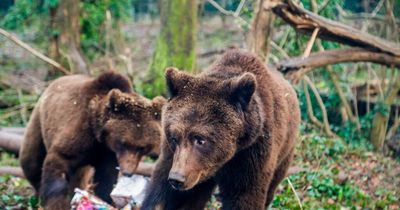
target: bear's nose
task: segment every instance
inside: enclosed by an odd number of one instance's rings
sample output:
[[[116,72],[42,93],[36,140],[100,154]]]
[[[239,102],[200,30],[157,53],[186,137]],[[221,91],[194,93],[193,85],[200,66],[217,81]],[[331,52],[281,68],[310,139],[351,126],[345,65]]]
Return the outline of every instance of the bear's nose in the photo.
[[[185,180],[185,177],[182,175],[177,173],[171,172],[169,175],[168,180],[170,184],[174,189],[179,190],[183,189]]]
[[[131,172],[123,171],[122,174],[124,176],[129,177],[133,176],[133,173]]]

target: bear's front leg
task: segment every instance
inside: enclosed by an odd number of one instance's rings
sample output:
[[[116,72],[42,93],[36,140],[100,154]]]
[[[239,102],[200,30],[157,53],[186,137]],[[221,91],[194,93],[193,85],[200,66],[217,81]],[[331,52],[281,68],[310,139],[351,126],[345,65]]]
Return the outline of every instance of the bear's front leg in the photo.
[[[104,201],[109,202],[107,203],[112,204],[112,198],[109,196],[113,188],[114,184],[116,184],[118,176],[118,172],[117,168],[118,164],[115,154],[110,151],[102,152],[102,156],[98,158],[98,159],[93,165],[95,169],[94,180],[95,187],[94,189],[96,196],[100,197]]]
[[[161,156],[157,163],[154,171],[149,185],[146,190],[146,196],[140,210],[151,210],[156,209],[156,206],[160,206],[164,203],[170,192],[172,190],[167,181],[169,171],[172,164],[171,158],[164,157],[169,153],[168,151]]]
[[[238,171],[235,176],[221,180],[219,180],[220,195],[222,203],[222,210],[229,210],[233,209],[238,210],[264,210],[265,206],[268,189],[270,183],[271,177],[269,173],[265,174],[259,173],[254,173],[254,176],[250,176],[242,174]]]
[[[55,152],[49,152],[45,159],[43,167],[43,174],[41,182],[40,197],[42,204],[46,210],[57,210],[70,209],[70,201],[68,195],[69,183],[68,178],[71,167],[67,160]]]
[[[233,209],[238,210],[264,210],[265,208],[266,197],[267,193],[266,194],[266,189],[262,189],[262,185],[258,186],[250,187],[250,189],[242,189],[245,191],[238,191],[231,189],[232,191],[231,192],[226,194],[222,193],[221,192],[222,204],[222,209],[225,210],[229,210]]]

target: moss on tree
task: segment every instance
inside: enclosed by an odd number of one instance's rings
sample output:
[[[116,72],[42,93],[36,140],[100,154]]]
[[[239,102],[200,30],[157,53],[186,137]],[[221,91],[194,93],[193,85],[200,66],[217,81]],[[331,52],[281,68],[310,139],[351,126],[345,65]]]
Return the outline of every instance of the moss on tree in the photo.
[[[195,49],[196,41],[197,8],[196,0],[161,0],[161,31],[157,40],[155,52],[154,52],[146,77],[146,83],[139,84],[139,91],[148,97],[152,97],[158,95],[165,95],[166,90],[165,86],[164,71],[166,67],[173,66],[183,70],[192,71],[195,69],[196,59]]]

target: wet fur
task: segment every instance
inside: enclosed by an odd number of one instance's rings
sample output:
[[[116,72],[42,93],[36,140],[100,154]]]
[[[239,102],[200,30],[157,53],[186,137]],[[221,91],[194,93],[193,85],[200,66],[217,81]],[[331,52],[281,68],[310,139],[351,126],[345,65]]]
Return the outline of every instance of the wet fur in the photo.
[[[204,209],[206,203],[209,199],[214,188],[218,185],[224,209],[263,209],[272,201],[276,188],[285,176],[293,156],[294,147],[300,121],[300,113],[296,93],[288,82],[275,70],[266,69],[265,65],[255,56],[249,53],[232,50],[224,54],[221,59],[201,74],[194,76],[172,70],[167,70],[166,76],[171,95],[171,99],[164,109],[162,124],[164,133],[162,138],[161,155],[157,163],[142,209],[146,210],[158,208],[165,209]],[[213,143],[213,147],[197,158],[188,157],[194,161],[186,163],[185,170],[191,170],[205,173],[196,186],[184,191],[174,190],[167,181],[178,148],[169,140],[171,130],[179,137],[194,129],[211,134],[213,138],[219,140]],[[254,94],[248,96],[250,88],[255,88]],[[230,141],[233,137],[237,137],[234,142]],[[188,144],[186,140],[180,146]],[[241,85],[246,88],[237,87]]]
[[[81,169],[90,165],[94,167],[95,193],[107,202],[111,202],[110,193],[118,175],[118,160],[125,161],[116,157],[115,149],[122,139],[129,145],[131,150],[137,146],[150,147],[149,151],[159,143],[160,133],[160,113],[163,101],[159,99],[159,103],[154,103],[132,92],[130,82],[124,77],[117,73],[110,72],[102,74],[97,79],[82,75],[64,76],[52,82],[40,98],[34,109],[27,127],[25,138],[20,153],[20,163],[25,175],[40,197],[45,209],[70,209],[70,196],[74,188],[79,186],[79,182],[87,178],[82,177]],[[135,105],[144,106],[137,112]],[[115,112],[116,107],[124,108],[119,111]],[[132,165],[130,171],[137,165]],[[132,117],[134,113],[139,115]],[[137,104],[132,103],[134,99]],[[138,127],[139,123],[143,127]]]

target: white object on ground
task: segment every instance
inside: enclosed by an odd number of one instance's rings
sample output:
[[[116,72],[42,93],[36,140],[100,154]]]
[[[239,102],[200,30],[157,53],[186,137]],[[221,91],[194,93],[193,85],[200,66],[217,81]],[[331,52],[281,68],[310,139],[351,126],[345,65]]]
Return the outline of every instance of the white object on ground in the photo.
[[[134,175],[131,177],[121,176],[118,180],[117,184],[113,190],[110,195],[116,205],[116,206],[120,208],[125,206],[129,203],[133,206],[141,206],[142,203],[144,199],[146,186],[149,182],[149,178],[139,175]]]

